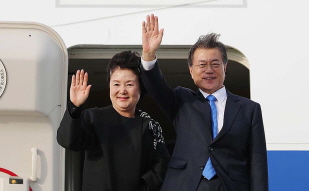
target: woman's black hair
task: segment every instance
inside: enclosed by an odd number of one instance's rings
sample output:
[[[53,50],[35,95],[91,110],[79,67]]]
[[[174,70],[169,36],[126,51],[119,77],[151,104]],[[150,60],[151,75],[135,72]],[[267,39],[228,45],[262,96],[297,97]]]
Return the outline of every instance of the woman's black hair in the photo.
[[[140,61],[140,56],[137,52],[133,52],[129,50],[130,51],[125,51],[118,53],[112,57],[107,67],[107,80],[109,84],[111,76],[111,75],[114,71],[114,70],[118,68],[123,69],[128,69],[132,71],[138,77],[139,81],[141,94],[140,97],[144,96],[146,94],[146,90],[144,86],[142,81],[141,76],[139,69]]]

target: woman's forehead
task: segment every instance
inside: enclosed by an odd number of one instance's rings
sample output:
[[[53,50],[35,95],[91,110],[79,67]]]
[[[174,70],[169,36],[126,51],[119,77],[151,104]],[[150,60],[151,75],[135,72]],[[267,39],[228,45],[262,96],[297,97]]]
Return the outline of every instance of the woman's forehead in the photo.
[[[128,69],[124,69],[116,68],[116,69],[112,71],[111,76],[111,80],[123,80],[121,79],[130,80],[136,80],[137,78],[137,76],[132,70]]]

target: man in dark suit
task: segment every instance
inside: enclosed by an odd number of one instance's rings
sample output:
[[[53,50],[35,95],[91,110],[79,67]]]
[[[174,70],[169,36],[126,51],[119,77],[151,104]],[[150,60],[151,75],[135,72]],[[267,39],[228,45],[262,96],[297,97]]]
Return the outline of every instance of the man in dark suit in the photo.
[[[188,58],[189,71],[194,82],[198,88],[196,92],[183,87],[178,87],[173,90],[167,85],[159,68],[156,56],[156,51],[161,43],[163,35],[163,29],[159,30],[157,17],[150,15],[142,25],[143,54],[141,62],[142,78],[148,92],[159,105],[174,125],[177,135],[175,146],[172,157],[168,165],[168,170],[161,190],[168,191],[268,191],[267,153],[261,109],[259,104],[246,98],[235,95],[226,90],[224,83],[226,69],[228,60],[224,44],[218,41],[219,35],[213,33],[203,36],[191,47]]]

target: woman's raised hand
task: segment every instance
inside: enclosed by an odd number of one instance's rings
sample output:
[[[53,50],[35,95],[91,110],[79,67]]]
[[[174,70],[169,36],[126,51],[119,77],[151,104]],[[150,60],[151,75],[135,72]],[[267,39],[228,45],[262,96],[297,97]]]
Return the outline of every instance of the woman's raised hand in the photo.
[[[70,99],[73,104],[78,107],[80,107],[87,99],[88,98],[91,86],[91,85],[86,84],[88,83],[88,75],[87,71],[85,74],[84,70],[77,70],[76,75],[73,75],[72,78],[70,90]]]

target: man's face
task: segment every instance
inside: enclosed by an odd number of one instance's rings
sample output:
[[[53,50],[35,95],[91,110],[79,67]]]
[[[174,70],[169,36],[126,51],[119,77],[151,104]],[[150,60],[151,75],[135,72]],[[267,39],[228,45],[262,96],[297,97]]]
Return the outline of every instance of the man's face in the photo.
[[[226,67],[227,67],[223,62],[221,54],[219,49],[217,48],[211,48],[207,49],[203,48],[197,48],[193,56],[192,63],[193,65],[189,67],[190,73],[193,80],[196,85],[203,91],[209,94],[211,94],[223,87],[223,85],[225,78]]]

